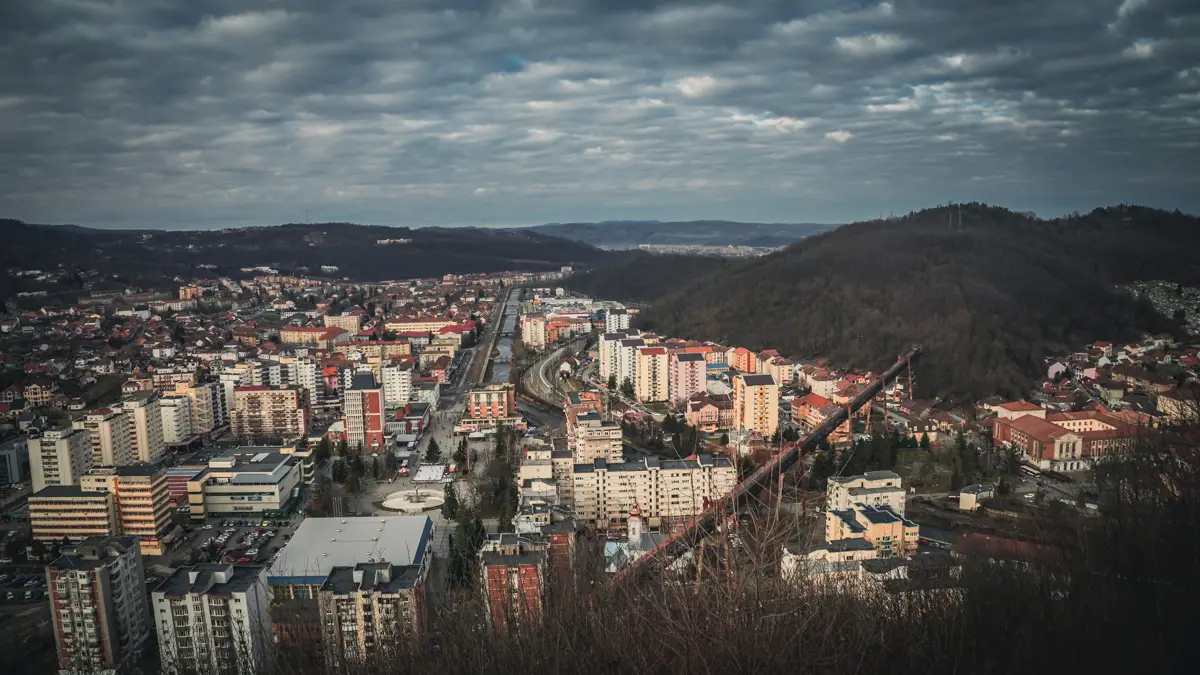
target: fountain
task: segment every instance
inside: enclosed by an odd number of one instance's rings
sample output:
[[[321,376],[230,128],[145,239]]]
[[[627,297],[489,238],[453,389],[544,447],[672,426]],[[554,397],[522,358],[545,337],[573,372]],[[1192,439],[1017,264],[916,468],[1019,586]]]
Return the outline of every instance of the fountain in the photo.
[[[388,495],[380,506],[385,509],[407,513],[419,513],[424,511],[441,507],[444,502],[443,492],[420,489],[414,489],[395,492]]]

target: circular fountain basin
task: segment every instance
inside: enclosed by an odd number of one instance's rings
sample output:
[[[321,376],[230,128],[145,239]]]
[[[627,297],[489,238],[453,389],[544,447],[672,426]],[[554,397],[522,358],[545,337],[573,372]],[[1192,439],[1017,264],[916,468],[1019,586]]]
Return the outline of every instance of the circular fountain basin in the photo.
[[[385,509],[407,513],[419,513],[424,511],[441,507],[444,502],[444,493],[421,489],[416,490],[408,490],[395,492],[388,495],[381,505]]]

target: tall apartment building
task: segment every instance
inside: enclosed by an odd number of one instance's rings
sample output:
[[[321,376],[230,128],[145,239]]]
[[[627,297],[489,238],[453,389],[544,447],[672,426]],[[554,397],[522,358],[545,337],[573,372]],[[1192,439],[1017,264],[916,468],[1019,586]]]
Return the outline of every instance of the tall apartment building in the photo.
[[[244,673],[256,672],[262,667],[271,638],[271,631],[265,565],[207,563],[178,568],[151,593],[151,610],[155,623],[163,672]]]
[[[189,410],[191,434],[205,436],[209,434],[217,427],[223,426],[227,421],[223,419],[220,410],[220,403],[221,397],[218,393],[219,385],[210,382],[197,384],[177,383],[174,390],[166,393],[163,398],[180,397],[187,398],[189,402],[188,406]]]
[[[343,406],[344,419],[347,443],[352,448],[357,447],[367,452],[379,452],[385,449],[385,390],[377,384],[374,375],[369,371],[360,370],[354,374],[351,387],[346,391]]]
[[[311,417],[307,390],[293,385],[283,385],[277,386],[262,385],[258,386],[239,386],[234,389],[234,406],[230,413],[231,433],[235,436],[266,437],[285,439],[303,437],[309,429]]]
[[[148,464],[138,464],[111,468],[96,468],[81,478],[80,487],[85,492],[105,492],[114,496],[120,535],[137,537],[144,555],[160,555],[165,552],[164,538],[171,528],[171,513],[169,489],[165,468]]]
[[[162,425],[162,433],[164,445],[169,446],[187,443],[192,438],[191,415],[191,399],[183,396],[164,396],[159,403],[159,408]]]
[[[610,375],[615,375],[620,341],[626,339],[635,338],[639,335],[635,330],[622,330],[600,334],[598,341],[599,374],[602,381],[607,383]]]
[[[675,352],[669,356],[669,398],[672,403],[679,405],[685,402],[695,394],[707,392],[707,363],[703,353]]]
[[[0,443],[0,485],[6,485],[16,483],[22,483],[30,478],[30,469],[28,440],[22,437],[15,437]]]
[[[535,623],[540,619],[543,608],[543,590],[545,583],[547,550],[542,546],[534,545],[511,533],[489,536],[480,553],[480,571],[486,610],[495,631],[503,631]]]
[[[130,537],[93,537],[72,548],[65,548],[62,555],[46,568],[47,589],[60,671],[63,675],[89,672],[115,672],[129,669],[137,663],[153,630],[146,595],[143,565],[137,542]]]
[[[647,346],[646,341],[640,337],[620,340],[616,349],[616,356],[614,364],[614,371],[617,387],[622,387],[625,381],[629,381],[632,387],[636,385],[637,361],[638,350]]]
[[[387,408],[396,408],[406,406],[412,399],[412,388],[413,372],[412,365],[408,363],[396,363],[387,365],[381,367],[381,377],[384,390],[385,404]]]
[[[93,456],[91,466],[114,466],[132,464],[137,460],[130,440],[128,418],[124,411],[104,408],[88,412],[83,418],[73,421],[74,428],[86,430],[90,437]]]
[[[845,477],[830,477],[827,482],[827,510],[842,510],[849,509],[856,505],[863,506],[887,506],[901,516],[905,514],[905,493],[900,476],[892,471],[883,470]]]
[[[77,484],[81,476],[92,467],[93,456],[90,433],[85,429],[62,428],[45,431],[41,436],[32,436],[28,442],[32,489],[35,493],[48,486],[68,486]]]
[[[621,426],[615,422],[602,419],[595,411],[588,407],[570,408],[566,411],[567,423],[567,440],[576,462],[581,463],[593,462],[598,459],[611,463],[617,463],[623,461]]]
[[[643,402],[660,402],[667,401],[669,397],[669,364],[667,350],[663,347],[644,347],[636,351],[636,362],[634,388],[638,399]]]
[[[424,625],[425,585],[432,556],[433,521],[426,516],[388,516],[382,517],[306,518],[267,571],[274,634],[281,645],[323,638],[326,651],[336,660],[369,658],[391,639],[390,630],[418,630]]]
[[[604,329],[606,333],[612,333],[620,330],[629,329],[631,324],[631,315],[624,309],[609,310],[605,314],[605,327]]]
[[[703,511],[706,506],[727,494],[736,483],[736,471],[728,458],[701,455],[695,459],[667,460],[656,457],[646,457],[639,461],[610,464],[600,459],[592,463],[577,463],[572,466],[573,502],[578,522],[601,529],[626,524],[629,508],[639,507],[643,516],[651,521],[683,519]]]
[[[521,337],[523,345],[534,350],[540,350],[545,348],[547,343],[547,322],[546,317],[539,315],[530,315],[521,317]]]
[[[773,378],[766,374],[739,374],[734,380],[734,402],[735,428],[741,431],[756,431],[765,438],[773,437],[778,427],[779,405],[779,389]]]
[[[115,497],[107,492],[84,491],[81,487],[74,485],[50,485],[31,495],[28,500],[28,511],[32,538],[47,543],[56,544],[65,540],[77,542],[92,537],[119,534],[119,528]]]
[[[137,462],[152,462],[161,457],[165,449],[164,433],[160,401],[162,397],[159,391],[141,391],[127,396],[121,401],[121,406],[126,416],[130,441]]]

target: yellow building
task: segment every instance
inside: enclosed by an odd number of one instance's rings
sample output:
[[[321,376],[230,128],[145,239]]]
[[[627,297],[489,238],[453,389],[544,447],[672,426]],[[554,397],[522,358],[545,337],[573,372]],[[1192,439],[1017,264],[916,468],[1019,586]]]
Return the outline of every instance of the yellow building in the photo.
[[[160,555],[165,552],[164,538],[171,528],[171,511],[169,490],[165,471],[160,467],[144,464],[95,469],[81,479],[80,487],[85,492],[106,492],[114,497],[120,535],[138,537],[143,555]]]
[[[779,390],[774,378],[768,374],[739,374],[734,380],[734,421],[736,430],[757,432],[765,438],[773,437],[778,426],[779,406]]]
[[[74,485],[51,485],[29,496],[29,520],[32,538],[46,543],[57,543],[65,540],[77,542],[92,536],[104,536],[117,534],[119,529],[114,496],[107,492],[91,492]]]
[[[863,539],[872,544],[882,557],[907,555],[915,551],[919,541],[919,526],[899,515],[888,506],[863,506],[857,505],[849,509],[826,511],[826,542],[831,543],[848,539]]]

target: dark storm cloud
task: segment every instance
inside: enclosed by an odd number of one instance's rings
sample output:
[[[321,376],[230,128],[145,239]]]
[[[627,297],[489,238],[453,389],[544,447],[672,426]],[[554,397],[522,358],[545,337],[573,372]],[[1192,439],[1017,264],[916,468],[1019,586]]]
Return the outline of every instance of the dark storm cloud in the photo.
[[[267,223],[303,217],[394,223],[510,223],[631,217],[841,220],[966,198],[1055,213],[1125,200],[1200,211],[1200,6],[1184,0],[799,2],[700,3],[593,0],[463,0],[326,2],[17,0],[0,7],[0,213],[35,221],[161,226]]]

